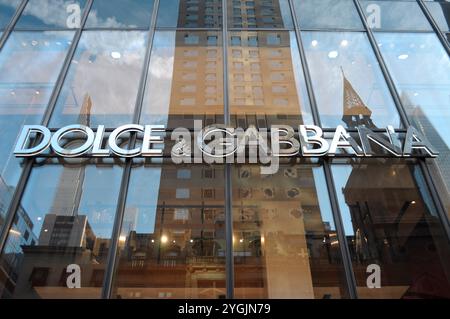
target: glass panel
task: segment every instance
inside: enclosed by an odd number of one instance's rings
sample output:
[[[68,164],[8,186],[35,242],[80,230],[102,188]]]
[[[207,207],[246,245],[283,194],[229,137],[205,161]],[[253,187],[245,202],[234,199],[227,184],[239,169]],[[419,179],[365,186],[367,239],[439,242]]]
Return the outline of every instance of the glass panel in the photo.
[[[202,28],[218,28],[222,27],[222,0],[193,0],[189,1],[171,0],[163,0],[165,1],[160,1],[157,22],[157,27]]]
[[[109,162],[95,165],[77,161],[61,165],[55,160],[48,160],[40,165],[34,167],[15,218],[14,224],[9,233],[8,240],[0,261],[4,273],[0,282],[0,297],[5,298],[47,298],[51,299],[74,298],[99,298],[103,281],[105,264],[107,259],[122,174],[122,168]],[[69,289],[68,285],[76,284],[75,276],[70,277],[74,272],[79,274],[81,289]]]
[[[296,15],[299,22],[300,28],[305,29],[364,29],[360,18],[352,0],[293,0]]]
[[[151,19],[154,0],[95,0],[91,9],[86,25],[87,28],[92,27],[110,28],[114,29],[121,28],[149,28]]]
[[[438,2],[425,2],[427,7],[429,10],[432,16],[437,23],[440,29],[445,32],[450,31],[450,3],[447,1],[440,1]]]
[[[397,299],[436,298],[450,298],[450,246],[432,202],[419,167],[384,160],[351,165],[332,165],[332,171],[348,243],[352,258],[360,298],[393,298]],[[380,267],[376,274],[381,276],[380,288],[370,289],[367,284],[376,284],[377,281],[367,277],[375,270],[366,272],[369,265],[375,265]]]
[[[70,31],[60,32],[13,32],[0,53],[0,135],[2,139],[0,145],[0,231],[3,225],[4,219],[21,173],[21,162],[15,158],[12,153],[21,127],[27,124],[39,124],[45,111],[74,33]]]
[[[170,128],[184,127],[193,129],[194,119],[202,120],[206,123],[223,123],[223,102],[222,41],[219,32],[209,31],[160,31],[155,34],[146,90],[144,100],[141,123],[162,124]]]
[[[313,83],[321,120],[324,127],[335,127],[339,125],[345,125],[349,128],[354,128],[359,125],[375,128],[384,128],[388,125],[400,127],[400,120],[375,56],[366,35],[362,33],[351,32],[304,32],[302,37]]]
[[[233,28],[293,28],[293,25],[288,0],[228,0],[228,27]]]
[[[73,59],[51,120],[52,127],[58,127],[78,123],[86,123],[91,126],[102,124],[110,127],[114,127],[132,122],[138,89],[142,71],[147,39],[145,32],[131,31],[85,31],[82,35]]]
[[[224,204],[224,172],[222,167],[206,166],[198,166],[186,167],[167,164],[161,167],[148,165],[133,169],[131,177],[126,209],[120,237],[120,258],[115,279],[115,297],[120,298],[224,298],[226,294],[225,285],[225,237]]]
[[[432,28],[416,1],[360,1],[365,13],[369,27],[375,30],[419,30],[432,31]]]
[[[4,29],[8,25],[16,10],[18,6],[21,2],[21,0],[0,0],[0,29]]]
[[[29,1],[25,9],[15,27],[17,29],[56,29],[67,28],[69,29],[80,28],[81,19],[86,2],[86,0],[29,0]]]
[[[347,296],[343,274],[339,244],[333,219],[322,167],[291,165],[283,165],[275,175],[260,175],[260,166],[239,166],[233,170],[233,212],[234,224],[233,231],[235,275],[235,297],[252,299],[257,298],[304,299],[317,298],[342,298]]]
[[[304,123],[312,124],[313,120],[305,85],[296,39],[294,32],[230,32],[228,55],[229,59],[229,98],[231,109],[232,121],[235,121],[237,126],[245,128],[252,124],[261,127],[268,127],[275,124],[288,124],[293,126]]]
[[[440,169],[444,186],[440,190],[441,196],[450,196],[450,128],[448,124],[450,120],[450,111],[449,107],[450,99],[450,58],[435,34],[381,33],[375,33],[376,38],[400,96],[412,124],[419,129],[426,135],[430,142],[440,153],[436,160]]]

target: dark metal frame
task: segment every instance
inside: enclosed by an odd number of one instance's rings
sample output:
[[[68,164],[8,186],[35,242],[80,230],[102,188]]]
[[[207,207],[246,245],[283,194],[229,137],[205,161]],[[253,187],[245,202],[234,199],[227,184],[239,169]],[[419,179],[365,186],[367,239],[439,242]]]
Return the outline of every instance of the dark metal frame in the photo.
[[[87,0],[83,13],[80,29],[75,29],[75,34],[54,88],[47,108],[42,117],[42,125],[48,125],[83,31],[100,30],[119,30],[128,31],[145,30],[148,34],[148,42],[135,107],[134,122],[138,123],[141,117],[154,37],[156,31],[209,31],[222,32],[224,116],[225,124],[230,124],[230,112],[228,96],[228,32],[251,31],[295,32],[306,87],[313,118],[315,124],[320,126],[321,122],[301,35],[301,31],[366,32],[401,119],[402,124],[406,127],[409,123],[408,117],[392,78],[381,54],[372,31],[367,24],[360,0],[353,0],[363,24],[363,29],[335,29],[331,30],[321,29],[301,29],[295,10],[294,0],[288,0],[294,28],[250,28],[228,28],[227,12],[228,8],[228,0],[222,0],[222,28],[195,28],[157,27],[157,16],[160,0],[155,0],[153,7],[152,18],[150,28],[125,28],[119,29],[97,28],[84,28],[86,21],[94,0]],[[102,298],[113,298],[114,289],[113,284],[118,263],[119,253],[118,243],[126,207],[126,203],[133,163],[133,159],[126,159],[122,176],[119,195],[109,251],[105,268],[104,280],[101,294]],[[334,220],[336,227],[345,275],[348,298],[358,298],[356,280],[353,270],[351,256],[344,228],[331,168],[333,164],[331,159],[324,159],[322,163]],[[225,195],[226,255],[226,298],[234,298],[234,270],[233,233],[232,165],[225,164]],[[26,159],[23,163],[23,169],[7,213],[4,226],[0,236],[0,253],[4,249],[15,214],[18,209],[34,164],[35,159]],[[429,166],[424,158],[418,162],[437,211],[447,236],[450,242],[450,222],[445,210],[442,199],[433,180]],[[15,13],[0,39],[0,51],[4,45],[14,28],[29,0],[22,0]],[[439,28],[422,0],[416,0],[448,53],[450,54],[450,47],[443,32]],[[133,147],[137,135],[133,135],[129,147]]]

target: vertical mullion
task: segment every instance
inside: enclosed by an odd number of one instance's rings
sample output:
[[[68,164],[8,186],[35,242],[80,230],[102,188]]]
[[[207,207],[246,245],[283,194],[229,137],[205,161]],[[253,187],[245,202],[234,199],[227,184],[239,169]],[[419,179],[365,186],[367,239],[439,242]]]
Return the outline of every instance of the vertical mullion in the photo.
[[[391,92],[400,115],[402,122],[405,128],[410,125],[410,122],[406,111],[387,67],[383,58],[372,31],[368,25],[361,5],[359,0],[353,0],[369,37],[369,40],[373,48],[377,59],[387,83],[388,87]],[[450,241],[450,234],[449,219],[445,211],[442,198],[437,190],[425,159],[418,159],[418,164],[425,179],[426,185],[430,193],[436,210],[445,232],[445,233]],[[436,23],[430,20],[434,21],[429,12],[421,0],[417,0],[422,9],[427,17],[433,28],[437,28]],[[435,29],[440,39],[445,41],[445,39],[441,39],[439,30]],[[443,46],[447,49],[449,48],[447,44]]]
[[[340,252],[342,257],[342,261],[343,265],[346,282],[346,286],[350,299],[357,299],[356,280],[354,275],[350,252],[345,233],[334,184],[331,172],[329,161],[324,161],[323,166],[328,193],[332,210],[333,217],[336,227],[336,231],[338,236]],[[301,37],[299,23],[295,11],[293,0],[289,0],[290,5],[295,28],[298,46],[303,70],[311,107],[315,124],[321,126],[320,118],[316,99],[315,98],[313,86]]]
[[[48,126],[49,121],[55,107],[57,99],[68,71],[72,59],[81,36],[81,33],[86,22],[93,0],[88,0],[85,8],[83,12],[80,28],[76,30],[75,34],[63,64],[63,66],[59,74],[49,102],[41,120],[41,125]],[[20,204],[26,185],[31,173],[32,167],[34,163],[34,158],[24,159],[24,166],[17,186],[15,190],[7,212],[2,232],[0,234],[0,252],[3,252],[4,247],[17,210]]]
[[[380,50],[378,46],[374,35],[371,29],[368,25],[365,15],[359,0],[353,0],[359,15],[362,22],[370,43],[379,65],[382,73],[384,77],[400,117],[402,126],[406,128],[410,124],[404,108],[402,104],[401,99],[395,87],[394,82],[389,72]]]
[[[119,258],[118,244],[124,218],[130,179],[132,170],[133,159],[128,158],[125,162],[125,167],[122,176],[117,206],[112,234],[111,238],[111,242],[108,254],[101,296],[104,299],[109,299],[113,297],[113,283]],[[156,24],[156,20],[159,7],[159,0],[155,0],[152,11],[151,22],[148,33],[148,40],[138,91],[135,106],[133,120],[135,124],[139,123],[142,112],[143,103],[148,75],[148,71],[150,63]],[[129,148],[132,149],[135,145],[137,138],[137,134],[133,134],[130,139]]]
[[[233,235],[233,210],[232,187],[232,169],[231,164],[226,162],[225,167],[225,220],[226,252],[225,268],[226,270],[226,296],[229,300],[234,298],[234,258]],[[228,61],[228,5],[227,0],[222,0],[222,48],[223,70],[223,86],[224,108],[224,123],[226,126],[230,125],[231,120],[229,104]]]
[[[353,269],[351,255],[349,248],[348,242],[345,233],[344,226],[338,200],[333,176],[331,170],[331,165],[328,161],[324,161],[323,165],[328,192],[329,193],[332,210],[333,217],[336,225],[336,230],[339,242],[339,245],[342,256],[342,262],[346,279],[348,292],[351,299],[355,299],[358,298],[357,289],[357,285],[356,280]]]
[[[427,7],[423,0],[417,0],[418,3],[427,19],[431,25],[438,37],[448,54],[450,55],[450,45],[446,38],[445,34],[442,31],[439,27],[436,21]]]
[[[15,13],[6,27],[0,39],[0,52],[9,37],[21,15],[26,6],[28,2],[28,0],[23,0],[20,4],[16,9]]]
[[[292,18],[293,20],[298,49],[300,58],[308,96],[310,102],[311,110],[314,122],[317,126],[321,127],[321,122],[318,109],[313,87],[312,80],[309,70],[306,55],[303,44],[300,31],[300,26],[297,17],[294,5],[292,1],[293,0],[289,0],[289,4]]]

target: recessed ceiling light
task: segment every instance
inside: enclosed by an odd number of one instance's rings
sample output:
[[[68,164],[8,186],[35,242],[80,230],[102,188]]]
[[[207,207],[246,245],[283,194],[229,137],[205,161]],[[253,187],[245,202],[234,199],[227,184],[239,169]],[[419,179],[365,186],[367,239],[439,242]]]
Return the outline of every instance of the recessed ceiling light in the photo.
[[[317,40],[313,40],[311,43],[312,46],[315,47],[318,45],[318,41]]]
[[[38,90],[34,92],[36,93],[34,94],[39,95],[40,93],[40,91]]]
[[[116,51],[112,51],[114,52],[111,52],[111,57],[114,59],[120,59],[121,57],[121,53]]]
[[[402,60],[406,60],[409,56],[408,54],[402,54],[398,56],[398,59]]]
[[[331,51],[328,53],[328,57],[331,59],[337,58],[339,54],[337,51]]]
[[[343,40],[342,39],[341,44],[342,47],[346,47],[348,44],[348,40]]]

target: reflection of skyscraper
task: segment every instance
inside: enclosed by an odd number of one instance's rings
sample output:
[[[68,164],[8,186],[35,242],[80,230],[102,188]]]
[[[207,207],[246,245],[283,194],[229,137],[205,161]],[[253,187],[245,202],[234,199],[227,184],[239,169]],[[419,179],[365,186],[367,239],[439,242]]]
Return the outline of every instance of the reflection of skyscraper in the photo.
[[[178,27],[187,28],[203,27],[206,28],[219,28],[222,24],[222,0],[200,0],[198,1],[180,1],[178,21]]]
[[[441,136],[434,126],[430,121],[420,106],[416,106],[409,111],[411,115],[411,124],[418,129],[424,133],[427,138],[433,146],[439,152],[439,156],[435,160],[439,168],[440,173],[444,184],[446,188],[447,193],[450,193],[450,150],[448,145]]]

